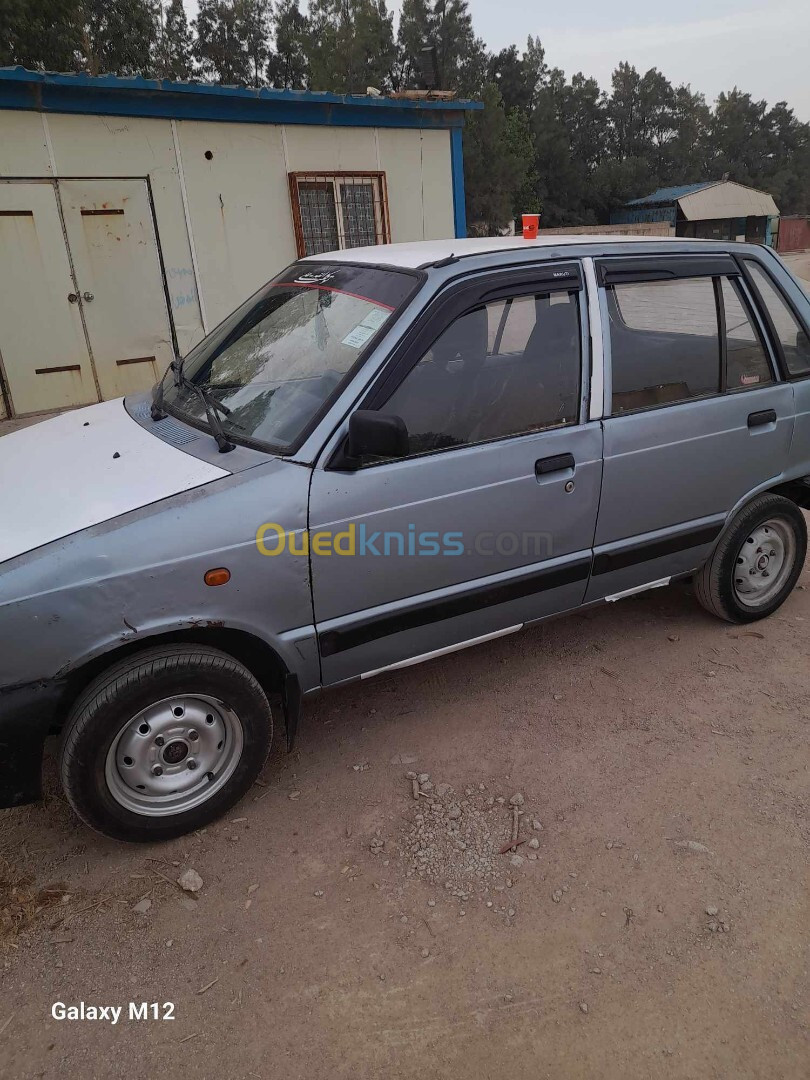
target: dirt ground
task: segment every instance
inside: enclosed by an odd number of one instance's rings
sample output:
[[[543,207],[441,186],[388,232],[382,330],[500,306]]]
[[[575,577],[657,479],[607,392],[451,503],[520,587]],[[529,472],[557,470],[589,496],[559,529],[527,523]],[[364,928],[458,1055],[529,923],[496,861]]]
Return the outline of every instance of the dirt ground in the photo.
[[[124,846],[98,837],[75,821],[50,775],[47,802],[0,815],[0,900],[16,920],[3,928],[0,1069],[2,1077],[181,1076],[191,1078],[525,1078],[806,1078],[810,1072],[810,875],[808,871],[808,725],[810,593],[801,587],[775,617],[744,630],[709,618],[680,584],[321,697],[307,706],[296,752],[274,752],[257,787],[226,819],[197,834],[159,847]],[[443,888],[444,871],[457,882],[470,851],[445,847],[435,885],[419,877],[416,815],[434,822],[433,804],[459,802],[488,825],[490,851],[511,838],[511,796],[524,796],[520,839],[538,838],[518,867],[511,853],[490,855],[495,876],[473,877],[469,888]],[[51,1005],[124,1005],[120,1023],[52,1019]],[[174,1021],[125,1019],[129,1001],[174,1002]],[[174,880],[191,867],[205,882],[197,896],[181,892]],[[414,797],[408,771],[431,774],[426,794]]]

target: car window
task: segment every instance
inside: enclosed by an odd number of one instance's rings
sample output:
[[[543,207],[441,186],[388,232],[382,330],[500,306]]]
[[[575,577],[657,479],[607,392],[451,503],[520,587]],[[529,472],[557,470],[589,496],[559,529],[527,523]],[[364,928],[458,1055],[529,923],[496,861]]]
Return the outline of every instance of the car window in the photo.
[[[411,454],[419,454],[575,423],[579,413],[581,350],[578,293],[572,292],[515,297],[480,306],[454,320],[440,335],[382,407],[382,411],[400,416],[408,429]]]
[[[709,277],[614,285],[607,290],[611,348],[613,414],[679,402],[718,393],[721,387],[719,326],[713,281]]]
[[[770,365],[761,339],[751,320],[748,309],[741,296],[739,282],[723,277],[721,286],[725,320],[726,338],[726,387],[730,390],[767,385],[773,381]]]
[[[789,373],[793,375],[805,374],[810,371],[810,340],[788,305],[766,271],[755,260],[746,260],[746,264],[764,306],[767,310],[782,348]]]

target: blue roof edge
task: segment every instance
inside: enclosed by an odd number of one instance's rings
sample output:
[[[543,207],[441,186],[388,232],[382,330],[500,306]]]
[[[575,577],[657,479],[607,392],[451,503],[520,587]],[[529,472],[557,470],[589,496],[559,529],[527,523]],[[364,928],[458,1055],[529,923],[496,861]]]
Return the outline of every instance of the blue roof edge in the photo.
[[[334,124],[341,126],[463,127],[465,111],[483,109],[483,103],[476,101],[427,101],[297,90],[227,86],[109,75],[67,74],[33,71],[19,67],[0,68],[0,108],[58,112],[268,123]]]

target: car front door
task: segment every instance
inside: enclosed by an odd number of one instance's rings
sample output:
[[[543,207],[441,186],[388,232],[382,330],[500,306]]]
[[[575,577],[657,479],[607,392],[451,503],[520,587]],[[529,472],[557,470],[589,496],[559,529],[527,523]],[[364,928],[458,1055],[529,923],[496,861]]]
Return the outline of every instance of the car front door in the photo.
[[[324,685],[401,666],[512,631],[541,616],[579,606],[586,590],[601,478],[602,433],[599,423],[584,422],[583,362],[587,337],[579,266],[553,264],[510,275],[508,285],[498,276],[460,286],[430,307],[388,363],[362,406],[402,418],[408,430],[408,454],[396,460],[368,460],[353,471],[332,468],[330,456],[314,470],[310,498],[310,546],[313,595]]]
[[[730,255],[606,259],[597,263],[605,337],[606,402],[603,486],[595,542],[593,572],[586,599],[592,601],[661,583],[697,567],[707,558],[730,512],[752,491],[778,479],[786,463],[793,430],[793,387],[779,380],[740,268]]]

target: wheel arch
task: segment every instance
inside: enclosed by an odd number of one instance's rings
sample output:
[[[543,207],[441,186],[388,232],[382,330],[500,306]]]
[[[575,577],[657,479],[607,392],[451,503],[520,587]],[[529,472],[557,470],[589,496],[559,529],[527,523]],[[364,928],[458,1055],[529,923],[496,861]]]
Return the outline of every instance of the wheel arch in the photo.
[[[179,629],[130,639],[91,658],[67,675],[56,725],[60,730],[72,705],[87,686],[108,667],[139,652],[165,644],[186,644],[207,645],[225,652],[244,665],[258,681],[271,703],[283,702],[285,688],[291,679],[298,681],[296,676],[290,672],[276,651],[264,640],[246,631],[224,627],[213,626]]]

